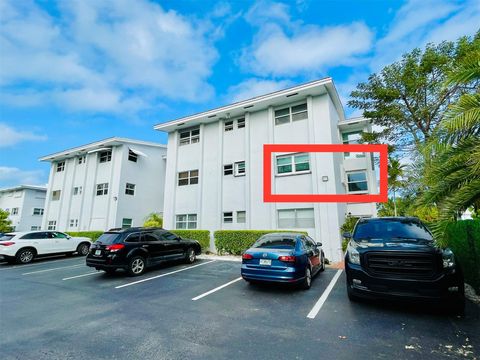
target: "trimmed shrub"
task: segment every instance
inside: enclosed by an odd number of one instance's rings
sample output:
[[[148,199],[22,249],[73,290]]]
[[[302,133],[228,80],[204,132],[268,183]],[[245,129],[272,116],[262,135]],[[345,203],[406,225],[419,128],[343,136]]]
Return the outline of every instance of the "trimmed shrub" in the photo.
[[[465,282],[474,287],[477,293],[480,293],[480,220],[464,220],[451,223],[447,226],[445,234],[445,241],[447,245],[454,253],[464,272]]]
[[[200,243],[202,250],[202,251],[209,250],[210,246],[210,231],[208,230],[181,230],[175,229],[177,230],[171,230],[171,232],[183,238],[189,239],[196,240]]]
[[[101,231],[82,231],[80,232],[65,232],[69,235],[73,237],[87,237],[89,238],[94,242],[105,232]]]
[[[227,253],[235,255],[239,255],[254,244],[260,237],[266,234],[274,232],[288,232],[301,233],[306,235],[307,233],[302,231],[282,230],[219,230],[214,232],[215,246],[219,254]]]

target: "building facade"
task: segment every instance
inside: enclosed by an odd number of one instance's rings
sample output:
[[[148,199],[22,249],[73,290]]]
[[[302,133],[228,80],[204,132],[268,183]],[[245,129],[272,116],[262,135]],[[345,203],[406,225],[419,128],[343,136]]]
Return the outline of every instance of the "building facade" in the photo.
[[[13,231],[23,231],[40,230],[41,228],[44,211],[47,187],[24,185],[14,187],[0,190],[0,208],[9,212],[9,218],[12,222]]]
[[[60,152],[43,157],[39,160],[51,162],[46,204],[42,228],[48,230],[71,231],[102,231],[113,228],[140,226],[151,212],[163,212],[164,187],[166,164],[166,146],[159,144],[122,138],[110,138],[104,140]]]
[[[375,204],[315,203],[279,203],[263,202],[263,144],[316,144],[355,143],[359,130],[368,131],[370,124],[362,119],[345,120],[342,106],[331,78],[327,78],[229,105],[155,126],[156,130],[168,132],[168,148],[165,190],[164,227],[174,229],[207,229],[213,231],[223,229],[284,229],[306,231],[317,241],[321,242],[328,258],[335,261],[341,259],[341,239],[339,229],[347,213],[365,216],[375,215]],[[374,165],[369,154],[317,153],[274,153],[271,159],[273,170],[270,179],[274,194],[310,194],[377,193]]]

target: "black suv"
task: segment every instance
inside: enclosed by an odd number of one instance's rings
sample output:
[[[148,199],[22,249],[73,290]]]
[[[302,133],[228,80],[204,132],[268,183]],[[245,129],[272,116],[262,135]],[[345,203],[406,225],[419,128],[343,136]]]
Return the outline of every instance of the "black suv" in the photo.
[[[463,311],[464,305],[464,283],[462,271],[451,250],[438,247],[429,231],[417,218],[403,217],[387,217],[383,218],[359,219],[352,234],[344,232],[343,237],[350,239],[345,256],[345,263],[348,297],[356,301],[357,297],[436,300],[450,306],[451,310],[458,313]]]
[[[200,244],[194,240],[184,239],[172,233],[161,228],[130,228],[126,229],[111,229],[103,234],[90,246],[90,250],[86,258],[86,262],[87,266],[93,267],[98,270],[103,270],[108,273],[112,273],[119,269],[124,269],[132,276],[137,276],[143,274],[147,268],[165,261],[176,260],[183,260],[189,263],[193,263],[201,250]]]

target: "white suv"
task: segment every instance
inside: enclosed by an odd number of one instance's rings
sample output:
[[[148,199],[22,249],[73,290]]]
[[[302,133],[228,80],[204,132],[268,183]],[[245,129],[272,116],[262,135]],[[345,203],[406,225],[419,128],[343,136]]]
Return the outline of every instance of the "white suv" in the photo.
[[[17,232],[7,233],[0,237],[0,255],[4,257],[9,263],[14,263],[25,264],[31,262],[35,257],[45,255],[63,253],[71,255],[76,252],[80,255],[84,256],[88,254],[89,249],[91,242],[91,238],[81,237],[72,237],[64,233],[56,231],[32,231],[30,232]]]

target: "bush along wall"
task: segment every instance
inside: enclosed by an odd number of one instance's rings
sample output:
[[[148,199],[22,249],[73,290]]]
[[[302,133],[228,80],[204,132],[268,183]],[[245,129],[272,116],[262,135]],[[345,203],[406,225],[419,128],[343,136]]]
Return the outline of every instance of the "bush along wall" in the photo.
[[[480,220],[464,220],[449,224],[446,230],[445,236],[446,244],[454,253],[464,272],[465,282],[473,286],[478,294],[480,294]]]
[[[171,232],[183,238],[195,240],[199,242],[202,248],[202,251],[206,251],[210,249],[210,231],[208,230],[181,230],[175,229],[177,230],[172,230]]]
[[[226,253],[235,255],[239,255],[254,244],[260,237],[266,234],[274,232],[293,232],[307,234],[307,232],[287,230],[219,230],[214,232],[215,246],[219,254],[224,254]]]
[[[105,232],[101,231],[82,231],[80,232],[65,232],[69,235],[73,237],[87,237],[89,238],[94,242]]]

